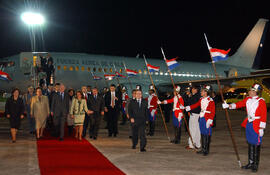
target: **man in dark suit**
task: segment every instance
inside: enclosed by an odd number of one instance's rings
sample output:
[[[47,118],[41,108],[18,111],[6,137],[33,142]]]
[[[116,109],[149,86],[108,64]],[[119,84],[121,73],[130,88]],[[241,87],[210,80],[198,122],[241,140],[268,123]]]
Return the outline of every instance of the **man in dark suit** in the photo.
[[[87,104],[88,103],[90,107],[89,110],[93,111],[95,113],[91,114],[90,115],[90,128],[89,133],[91,139],[92,137],[95,141],[97,138],[98,132],[101,119],[101,118],[104,114],[104,100],[102,96],[103,95],[98,94],[98,90],[95,86],[92,90],[91,96],[90,94],[88,100]]]
[[[88,127],[89,121],[90,123],[90,127],[91,125],[90,114],[89,116],[86,112],[85,114],[85,117],[83,127],[83,131],[82,136],[84,137],[86,136],[86,132]],[[83,98],[86,100],[88,109],[90,109],[89,98],[90,94],[88,94],[87,90],[87,86],[83,86],[82,85],[81,90],[83,94],[83,95],[82,99]],[[90,137],[90,133],[89,131],[89,135]]]
[[[60,139],[58,140],[63,141],[64,136],[64,132],[65,120],[69,111],[69,96],[67,92],[65,92],[65,86],[62,84],[61,83],[59,93],[56,92],[53,96],[52,98],[51,109],[51,115],[53,116],[53,120],[55,129],[55,133],[58,138],[59,135]]]
[[[110,87],[110,91],[106,93],[105,98],[105,111],[107,116],[108,130],[108,136],[111,137],[113,133],[114,137],[116,137],[118,133],[118,118],[121,107],[121,94],[117,92],[116,91],[116,87],[113,83]]]
[[[132,122],[132,149],[136,149],[136,146],[138,142],[138,135],[140,135],[140,150],[141,152],[145,152],[146,151],[145,147],[146,145],[146,141],[145,130],[146,122],[148,122],[148,118],[149,114],[148,105],[146,101],[142,99],[142,92],[141,90],[137,90],[136,93],[136,99],[132,99],[129,104],[128,108],[128,112],[130,119],[131,124]]]

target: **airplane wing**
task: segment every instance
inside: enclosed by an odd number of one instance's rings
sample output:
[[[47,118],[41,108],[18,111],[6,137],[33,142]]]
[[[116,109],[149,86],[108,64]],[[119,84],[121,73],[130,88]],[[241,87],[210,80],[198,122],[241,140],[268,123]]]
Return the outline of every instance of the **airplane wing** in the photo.
[[[223,78],[219,78],[221,84],[224,85],[230,85],[232,82],[245,79],[249,79],[266,78],[270,78],[270,73],[265,73],[263,74],[248,75],[244,76],[238,76]],[[216,78],[207,78],[205,79],[193,80],[187,81],[175,82],[176,85],[181,85],[188,86],[190,84],[196,85],[205,84],[217,84],[217,82]],[[167,83],[166,83],[162,83],[157,86],[162,87],[169,87],[172,85]]]
[[[233,82],[234,81],[245,79],[264,78],[262,77],[268,78],[270,77],[270,73],[266,73],[264,74],[250,75],[242,76],[238,76],[223,78],[219,78],[221,84],[229,84]],[[188,81],[176,82],[175,84],[181,85],[182,84],[191,84],[189,83],[196,84],[213,84],[217,83],[217,82],[216,78],[210,78],[212,79],[208,79],[192,80]]]

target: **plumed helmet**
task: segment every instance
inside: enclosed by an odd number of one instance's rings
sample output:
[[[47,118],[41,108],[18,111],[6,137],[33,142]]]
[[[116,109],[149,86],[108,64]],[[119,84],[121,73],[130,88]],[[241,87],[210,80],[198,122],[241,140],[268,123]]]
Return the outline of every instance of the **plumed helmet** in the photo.
[[[128,89],[124,86],[123,85],[122,90],[126,91]]]
[[[149,88],[149,90],[154,90],[154,86],[152,85],[150,85]]]
[[[136,89],[138,90],[142,90],[141,85],[136,85]]]
[[[180,86],[176,86],[175,88],[176,92],[180,92],[181,88]]]
[[[255,83],[255,85],[254,83],[250,89],[251,90],[258,92],[257,93],[261,91],[262,89],[262,88],[259,84]]]
[[[210,85],[204,85],[203,87],[202,85],[202,90],[206,90],[204,91],[209,92],[213,89],[212,88]]]

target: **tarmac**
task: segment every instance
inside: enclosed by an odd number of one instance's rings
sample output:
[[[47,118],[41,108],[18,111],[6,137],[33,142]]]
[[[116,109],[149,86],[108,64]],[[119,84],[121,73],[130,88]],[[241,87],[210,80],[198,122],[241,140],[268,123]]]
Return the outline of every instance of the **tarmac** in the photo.
[[[128,123],[125,125],[119,125],[119,133],[118,137],[107,137],[107,130],[104,129],[106,122],[102,122],[98,140],[91,140],[87,136],[87,140],[97,148],[100,152],[125,173],[129,175],[172,175],[176,174],[191,175],[223,175],[231,174],[235,175],[248,174],[270,175],[270,169],[269,165],[270,159],[270,134],[269,129],[266,129],[261,150],[261,159],[258,173],[253,173],[249,170],[243,170],[239,167],[228,129],[224,111],[218,107],[216,126],[213,130],[212,141],[210,147],[210,154],[207,156],[197,155],[194,150],[186,150],[188,135],[183,126],[182,129],[182,136],[180,144],[174,144],[170,143],[165,131],[161,117],[158,117],[156,125],[156,132],[154,136],[147,136],[147,144],[146,148],[147,152],[139,152],[139,144],[136,150],[131,149],[131,141],[128,137],[129,128]],[[0,118],[0,175],[35,174],[40,174],[39,169],[35,137],[27,133],[27,120],[23,119],[21,130],[19,130],[17,142],[11,144],[8,121],[4,118]],[[229,111],[233,132],[241,161],[244,166],[247,162],[247,145],[245,137],[245,130],[240,125],[246,114],[244,110]],[[173,132],[172,123],[167,123],[169,131],[169,137],[173,139]],[[267,127],[269,122],[268,120]]]

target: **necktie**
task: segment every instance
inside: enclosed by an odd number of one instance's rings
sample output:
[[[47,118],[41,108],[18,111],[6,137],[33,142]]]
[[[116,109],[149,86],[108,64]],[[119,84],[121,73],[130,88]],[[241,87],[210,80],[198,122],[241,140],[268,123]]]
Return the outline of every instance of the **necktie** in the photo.
[[[112,94],[111,99],[111,105],[113,109],[115,105],[115,102],[114,98],[115,98],[114,94]]]
[[[85,94],[85,99],[87,102],[87,94]]]
[[[96,97],[98,96],[94,95],[95,100],[98,98]]]
[[[137,100],[139,104],[139,107],[141,107],[141,101],[139,100]]]

